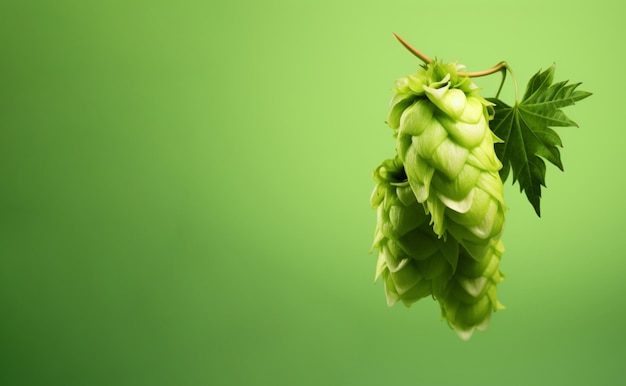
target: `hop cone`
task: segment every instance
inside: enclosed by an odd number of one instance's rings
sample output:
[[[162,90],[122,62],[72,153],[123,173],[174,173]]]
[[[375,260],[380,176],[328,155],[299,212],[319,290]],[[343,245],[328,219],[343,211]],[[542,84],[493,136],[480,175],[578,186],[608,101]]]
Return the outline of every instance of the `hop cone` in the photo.
[[[488,325],[492,311],[503,308],[497,300],[495,285],[504,279],[498,268],[503,249],[500,240],[492,240],[489,246],[489,253],[480,261],[473,259],[454,237],[439,238],[429,224],[429,216],[425,214],[423,206],[418,203],[408,183],[404,168],[398,157],[383,162],[374,172],[374,178],[377,183],[371,198],[371,205],[377,209],[378,218],[373,247],[379,250],[376,274],[376,280],[382,277],[389,307],[400,301],[408,306],[422,298],[430,295],[439,300],[443,317],[462,339],[468,339],[475,329],[484,330]]]
[[[423,206],[417,201],[410,187],[400,160],[396,157],[383,162],[374,172],[374,178],[377,183],[371,198],[372,207],[377,208],[378,218],[373,248],[377,248],[379,252],[376,274],[376,281],[382,276],[384,283],[388,305],[391,306],[400,300],[408,306],[420,299],[432,295],[437,297],[445,293],[459,256],[459,244],[452,238],[445,240],[437,237],[429,223],[429,218],[425,213]]]
[[[381,250],[376,274],[384,277],[388,301],[402,299],[407,304],[420,298],[404,298],[393,275],[404,268],[396,261],[403,261],[402,256],[387,253],[391,242],[413,249],[430,245],[421,241],[411,245],[404,238],[400,244],[397,235],[385,230],[385,221],[392,222],[391,208],[395,206],[385,202],[395,194],[387,187],[396,187],[395,197],[404,204],[404,210],[409,210],[409,199],[399,200],[404,194],[397,189],[402,182],[404,190],[408,182],[416,202],[423,206],[427,218],[422,217],[417,229],[438,240],[458,252],[454,258],[444,256],[451,270],[442,270],[437,279],[431,282],[431,293],[440,303],[442,315],[461,338],[468,339],[475,329],[483,330],[487,327],[492,311],[503,308],[496,297],[496,285],[504,279],[498,268],[504,247],[499,239],[503,229],[505,208],[502,183],[497,172],[502,166],[494,153],[493,143],[498,140],[488,127],[490,103],[478,95],[477,89],[466,76],[459,76],[457,65],[432,62],[415,75],[399,80],[392,103],[388,123],[395,130],[399,160],[393,162],[403,164],[403,173],[396,174],[394,179],[383,175],[380,167],[374,175],[378,184],[372,201],[373,205],[380,204],[375,245]],[[423,275],[417,265],[417,272],[412,276]],[[431,219],[427,228],[424,223]]]
[[[494,140],[498,140],[488,127],[488,108],[492,104],[479,96],[476,88],[467,76],[458,76],[456,65],[433,62],[414,75],[400,80],[393,99],[388,124],[396,131],[398,153],[404,165],[408,179],[418,201],[424,204],[431,218],[434,231],[440,237],[446,235],[447,230],[454,235],[475,259],[479,260],[488,253],[490,240],[500,236],[504,222],[503,186],[498,171],[502,166],[494,151]]]
[[[488,327],[492,312],[504,308],[497,298],[496,285],[502,281],[504,277],[499,270],[499,265],[503,249],[501,241],[493,239],[489,244],[488,251],[483,259],[479,261],[475,260],[464,247],[460,246],[460,253],[457,268],[449,283],[445,286],[445,291],[438,298],[442,312],[442,317],[446,319],[450,327],[454,329],[461,338],[465,340],[469,339],[475,329],[483,331]]]

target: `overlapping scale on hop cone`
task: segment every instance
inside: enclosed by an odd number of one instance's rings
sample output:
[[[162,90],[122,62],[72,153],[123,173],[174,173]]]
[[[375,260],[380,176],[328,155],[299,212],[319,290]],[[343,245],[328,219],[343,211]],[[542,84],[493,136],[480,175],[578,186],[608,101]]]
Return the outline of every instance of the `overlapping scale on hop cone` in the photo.
[[[405,179],[403,187],[409,186],[415,200],[410,209],[406,204],[404,210],[422,211],[424,215],[411,215],[427,222],[431,238],[426,242],[414,239],[409,248],[419,250],[427,248],[433,237],[439,242],[456,244],[457,257],[444,259],[450,264],[451,271],[435,281],[437,289],[430,292],[440,303],[443,316],[462,338],[469,338],[474,330],[486,328],[492,312],[503,307],[497,301],[496,286],[503,278],[498,268],[503,249],[500,237],[503,229],[505,208],[502,182],[497,172],[502,166],[495,154],[493,143],[499,140],[488,127],[490,103],[480,96],[477,88],[468,77],[459,75],[460,66],[433,62],[420,69],[417,74],[398,80],[387,124],[396,132],[398,158],[393,161],[401,165]],[[387,258],[390,240],[395,240],[392,233],[385,234],[385,221],[391,221],[391,215],[383,204],[392,193],[381,194],[381,186],[398,186],[399,181],[381,177],[381,166],[375,173],[377,185],[372,203],[377,203],[376,198],[384,201],[378,208],[378,222],[375,246],[381,250],[377,272],[385,279],[387,298],[405,300],[398,289],[399,273],[404,267],[393,263],[395,256]],[[414,276],[423,275],[418,266]],[[426,231],[424,223],[419,223],[420,230]],[[409,241],[403,241],[404,245],[409,245]]]

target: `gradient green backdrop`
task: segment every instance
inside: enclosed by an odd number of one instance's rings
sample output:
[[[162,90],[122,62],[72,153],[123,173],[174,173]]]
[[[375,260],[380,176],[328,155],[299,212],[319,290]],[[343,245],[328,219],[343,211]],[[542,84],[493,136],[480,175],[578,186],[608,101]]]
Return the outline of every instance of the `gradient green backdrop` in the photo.
[[[616,2],[524,1],[386,1],[373,5],[360,1],[74,1],[1,0],[0,7],[0,385],[564,385],[623,385],[626,337],[624,225],[624,73],[626,24]],[[373,167],[394,153],[394,142],[384,122],[395,78],[415,72],[419,62],[394,40],[393,30],[430,55],[466,64],[470,70],[480,70],[507,59],[523,86],[537,70],[557,63],[556,79],[578,81],[595,95],[566,111],[581,127],[561,129],[565,174],[550,166],[539,220],[516,186],[506,185],[508,212],[502,268],[508,278],[500,287],[501,301],[509,308],[495,315],[489,330],[464,343],[439,318],[438,304],[427,298],[410,308],[385,306],[382,284],[373,285],[375,254],[369,254],[376,216],[369,206]],[[481,80],[486,96],[493,95],[500,77]],[[512,103],[513,89],[509,79],[501,97]]]

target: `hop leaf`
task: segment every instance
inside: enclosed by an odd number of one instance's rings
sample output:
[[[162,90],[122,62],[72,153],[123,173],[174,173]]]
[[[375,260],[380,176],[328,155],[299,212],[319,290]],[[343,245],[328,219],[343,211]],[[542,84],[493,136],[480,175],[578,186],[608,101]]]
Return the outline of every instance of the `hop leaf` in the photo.
[[[577,126],[577,124],[566,116],[561,109],[585,98],[593,94],[576,90],[580,83],[570,84],[566,81],[553,83],[555,65],[544,71],[540,71],[531,78],[522,101],[511,107],[497,98],[488,99],[494,104],[495,115],[490,125],[495,135],[505,142],[495,144],[495,150],[498,157],[503,164],[500,175],[504,182],[512,168],[513,174],[513,182],[517,181],[538,215],[540,215],[541,186],[545,186],[546,159],[563,171],[559,148],[563,145],[558,135],[551,127]]]

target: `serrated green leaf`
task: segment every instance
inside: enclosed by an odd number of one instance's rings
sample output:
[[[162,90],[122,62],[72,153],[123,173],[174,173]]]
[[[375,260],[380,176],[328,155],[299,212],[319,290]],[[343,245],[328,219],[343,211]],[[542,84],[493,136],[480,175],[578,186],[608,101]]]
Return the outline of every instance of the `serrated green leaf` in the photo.
[[[568,118],[560,109],[573,104],[593,94],[576,90],[580,83],[570,84],[566,81],[553,83],[555,65],[542,72],[540,71],[529,80],[523,99],[512,107],[498,99],[492,98],[488,100],[494,103],[495,115],[490,124],[491,130],[504,142],[495,144],[495,151],[503,166],[499,174],[504,182],[512,169],[513,182],[519,181],[520,190],[524,192],[539,217],[540,215],[541,186],[545,186],[546,160],[563,170],[559,147],[562,147],[561,139],[551,127],[578,126],[575,122]]]

